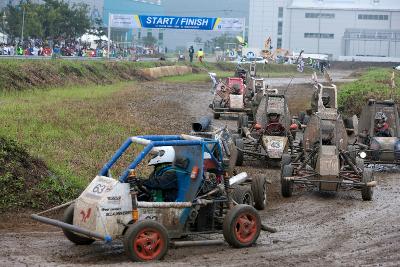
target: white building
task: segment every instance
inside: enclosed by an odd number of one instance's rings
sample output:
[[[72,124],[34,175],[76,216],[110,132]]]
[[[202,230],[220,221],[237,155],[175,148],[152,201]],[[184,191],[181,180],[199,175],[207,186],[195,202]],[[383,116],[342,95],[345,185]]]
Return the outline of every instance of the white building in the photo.
[[[352,58],[368,58],[372,60],[379,60],[379,58],[386,57],[383,61],[392,58],[400,58],[400,0],[250,0],[249,41],[249,47],[264,47],[264,42],[270,35],[273,48],[283,48],[297,52],[303,49],[307,53],[328,54],[334,59],[345,56]]]

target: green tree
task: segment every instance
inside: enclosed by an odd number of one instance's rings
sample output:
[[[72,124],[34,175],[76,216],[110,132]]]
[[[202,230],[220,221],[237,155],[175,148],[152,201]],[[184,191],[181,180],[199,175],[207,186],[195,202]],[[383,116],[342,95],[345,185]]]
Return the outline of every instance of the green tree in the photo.
[[[17,37],[21,37],[22,33],[22,25],[24,19],[24,36],[39,37],[43,37],[43,28],[40,19],[40,6],[29,1],[22,2],[17,6],[13,6],[9,3],[6,8],[1,12],[6,14],[7,26],[6,32],[10,37],[11,39],[15,39]]]
[[[86,32],[90,29],[91,25],[90,19],[88,15],[88,6],[84,4],[75,4],[71,6],[67,3],[63,1],[55,0],[44,0],[43,9],[43,25],[45,29],[45,34],[46,38],[53,38],[51,39],[60,38],[74,38],[79,36]]]
[[[33,3],[32,0],[20,1],[19,5],[14,6],[9,3],[3,11],[6,13],[8,27],[6,33],[13,39],[21,36],[23,16],[25,21],[24,26],[24,37],[39,37],[47,39],[67,38],[65,39],[75,38],[83,34],[92,26],[88,14],[88,6],[83,4],[75,4],[71,6],[66,2],[59,0],[43,0],[42,4]]]
[[[214,47],[218,47],[217,46],[223,49],[224,51],[227,47],[226,43],[234,43],[239,44],[238,40],[234,37],[231,36],[226,33],[225,33],[221,35],[212,39],[211,41],[212,41]]]
[[[150,47],[154,46],[157,42],[157,39],[151,35],[147,36],[142,38],[142,42],[145,47]]]
[[[201,38],[197,36],[196,38],[195,36],[194,42],[197,43],[201,43],[202,41],[202,39]]]

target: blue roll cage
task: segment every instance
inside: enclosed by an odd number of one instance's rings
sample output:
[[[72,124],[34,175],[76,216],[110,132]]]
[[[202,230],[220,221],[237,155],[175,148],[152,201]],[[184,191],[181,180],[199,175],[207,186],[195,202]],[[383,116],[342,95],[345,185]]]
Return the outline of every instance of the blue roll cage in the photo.
[[[150,141],[144,148],[136,158],[132,161],[119,178],[120,183],[125,183],[129,175],[130,171],[135,169],[138,165],[150,152],[154,147],[165,146],[201,146],[203,156],[205,151],[211,155],[211,159],[217,163],[217,167],[218,171],[223,171],[222,152],[221,146],[217,140],[209,139],[204,138],[200,140],[188,140],[179,135],[147,135],[145,136],[136,136],[134,137],[144,139]],[[102,168],[99,173],[100,176],[107,176],[109,170],[123,154],[129,147],[133,143],[132,136],[126,140],[113,156]],[[212,153],[217,149],[217,154],[219,158],[215,158],[215,153]]]

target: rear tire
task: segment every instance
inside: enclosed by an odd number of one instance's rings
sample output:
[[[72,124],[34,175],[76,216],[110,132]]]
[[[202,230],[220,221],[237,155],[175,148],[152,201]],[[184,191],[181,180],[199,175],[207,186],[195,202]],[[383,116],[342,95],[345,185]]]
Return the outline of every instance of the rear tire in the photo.
[[[243,186],[239,185],[235,187],[234,188],[232,192],[232,199],[238,204],[244,204],[248,205],[253,206],[254,200],[253,192],[252,191],[248,186]]]
[[[283,166],[283,167],[281,179],[281,192],[283,197],[291,197],[293,192],[293,181],[289,181],[283,178],[292,176],[294,168],[291,164]]]
[[[238,127],[238,131],[237,131],[240,135],[244,137],[244,134],[243,127],[248,127],[248,119],[249,121],[248,115],[244,114],[239,114],[238,117],[237,125]]]
[[[230,210],[229,210],[227,214],[224,219],[223,226],[223,232],[224,238],[228,244],[236,248],[248,247],[254,244],[257,240],[259,236],[261,229],[261,221],[260,217],[258,213],[253,207],[246,205],[237,205]]]
[[[243,114],[239,114],[238,116],[237,125],[237,133],[241,136],[242,136],[243,118]]]
[[[239,138],[235,140],[235,144],[237,148],[238,148],[237,153],[236,166],[242,166],[243,164],[244,158],[244,154],[242,150],[243,150],[244,148],[244,143],[242,138]]]
[[[69,240],[77,245],[89,245],[91,244],[96,240],[91,238],[79,235],[69,230],[63,229],[62,230],[64,234]],[[63,218],[63,222],[73,225],[74,208],[74,204],[72,204],[65,210]]]
[[[215,109],[219,108],[221,105],[221,103],[217,101],[213,101],[212,108],[213,106],[212,110],[213,108],[213,117],[214,119],[218,119],[220,118],[220,114],[218,113],[216,113]]]
[[[129,225],[123,240],[125,252],[129,258],[133,261],[141,261],[139,262],[158,260],[163,258],[167,252],[169,245],[169,240],[168,236],[167,231],[164,226],[157,222],[152,220],[143,220],[130,225]]]
[[[249,122],[248,124],[249,119],[248,115],[243,115],[242,122],[242,127],[248,127],[248,126]]]
[[[366,185],[364,185],[361,190],[362,198],[365,201],[371,201],[373,196],[373,187],[369,187]],[[368,168],[364,169],[362,180],[363,183],[367,183],[375,180],[374,179],[374,178],[372,169]]]
[[[257,176],[252,179],[251,190],[253,194],[254,200],[254,207],[259,210],[264,210],[267,204],[267,182],[265,178],[261,176]]]

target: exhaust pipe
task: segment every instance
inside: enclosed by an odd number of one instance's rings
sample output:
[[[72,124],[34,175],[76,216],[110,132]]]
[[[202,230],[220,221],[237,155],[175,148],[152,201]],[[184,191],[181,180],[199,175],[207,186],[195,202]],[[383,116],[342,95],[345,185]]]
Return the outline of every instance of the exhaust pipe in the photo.
[[[211,124],[211,119],[208,117],[200,117],[197,122],[192,123],[192,129],[195,133],[196,132],[208,131]]]
[[[58,227],[81,234],[86,236],[103,240],[107,243],[111,242],[112,240],[111,236],[107,235],[103,235],[83,228],[73,225],[49,218],[37,215],[38,214],[32,214],[31,217],[34,220],[36,220],[40,222]]]

